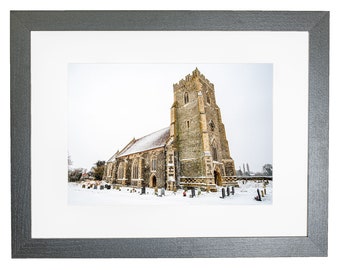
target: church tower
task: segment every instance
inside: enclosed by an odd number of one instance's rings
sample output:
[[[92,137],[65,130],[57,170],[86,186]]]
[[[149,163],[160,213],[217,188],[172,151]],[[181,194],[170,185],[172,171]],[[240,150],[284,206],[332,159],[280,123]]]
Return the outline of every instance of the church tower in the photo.
[[[176,176],[177,184],[188,187],[195,186],[205,186],[211,190],[216,190],[216,186],[222,186],[226,185],[229,176],[235,176],[235,169],[233,159],[231,158],[224,125],[222,122],[220,110],[216,102],[214,86],[197,68],[191,74],[187,75],[184,79],[173,85],[174,97],[174,102],[171,109],[170,140],[172,144],[173,155],[176,161]]]

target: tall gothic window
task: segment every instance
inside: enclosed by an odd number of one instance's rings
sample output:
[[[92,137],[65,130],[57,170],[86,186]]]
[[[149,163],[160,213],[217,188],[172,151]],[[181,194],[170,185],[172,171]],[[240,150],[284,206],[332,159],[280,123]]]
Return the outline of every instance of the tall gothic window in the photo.
[[[136,160],[133,162],[132,169],[132,179],[138,179],[139,177],[138,170],[139,172],[138,167],[139,167],[138,164],[138,160]]]
[[[112,173],[113,168],[111,167],[113,167],[111,162],[110,164],[109,162],[107,169],[107,176],[109,176],[110,177]]]
[[[189,101],[189,97],[188,92],[185,92],[184,95],[184,104],[187,104]]]
[[[121,162],[118,167],[117,178],[118,179],[123,179],[124,177],[124,166],[123,162]]]
[[[157,169],[157,161],[156,157],[153,157],[151,161],[151,171],[156,171]]]
[[[217,148],[215,140],[212,145],[212,157],[214,161],[217,161],[218,160],[217,155]]]

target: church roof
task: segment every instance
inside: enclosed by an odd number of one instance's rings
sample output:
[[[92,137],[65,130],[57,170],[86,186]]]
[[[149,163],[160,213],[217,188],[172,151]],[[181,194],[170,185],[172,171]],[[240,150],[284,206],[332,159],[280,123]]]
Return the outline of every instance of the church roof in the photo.
[[[131,154],[137,153],[153,149],[158,148],[165,146],[166,142],[168,139],[170,135],[170,129],[171,128],[167,127],[138,139],[131,142],[116,156],[118,157],[125,156]]]
[[[119,153],[119,151],[118,151],[106,162],[114,162],[116,158]]]

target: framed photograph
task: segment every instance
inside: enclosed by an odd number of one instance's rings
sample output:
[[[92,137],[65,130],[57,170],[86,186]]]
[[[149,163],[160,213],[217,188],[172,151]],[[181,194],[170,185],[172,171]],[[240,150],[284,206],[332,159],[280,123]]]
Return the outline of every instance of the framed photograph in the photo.
[[[328,200],[328,139],[329,11],[300,12],[280,11],[272,12],[250,11],[11,11],[11,140],[12,258],[159,258],[327,256]]]

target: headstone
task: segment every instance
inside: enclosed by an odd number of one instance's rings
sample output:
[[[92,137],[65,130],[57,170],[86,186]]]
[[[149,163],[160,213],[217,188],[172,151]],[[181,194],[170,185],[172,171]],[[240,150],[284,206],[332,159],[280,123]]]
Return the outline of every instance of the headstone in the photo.
[[[191,191],[191,196],[192,198],[195,197],[195,188],[192,188]]]
[[[259,189],[257,189],[257,194],[259,195],[255,197],[255,200],[260,201],[262,201]]]
[[[161,190],[161,196],[165,196],[165,189],[163,187]]]
[[[264,197],[264,192],[265,191],[261,190],[261,196]]]
[[[234,195],[235,194],[235,190],[233,185],[232,187],[231,194]]]
[[[100,190],[104,190],[104,186],[102,184],[100,187]]]
[[[266,188],[264,188],[264,193],[266,196]]]
[[[140,195],[145,194],[147,193],[145,193],[146,189],[144,185],[141,189],[141,191]]]
[[[97,189],[97,185],[96,186],[95,184],[94,189]]]
[[[227,196],[230,196],[230,189],[231,188],[227,187]]]
[[[225,188],[222,188],[222,197],[219,197],[223,199],[224,199],[226,195],[225,194]]]

